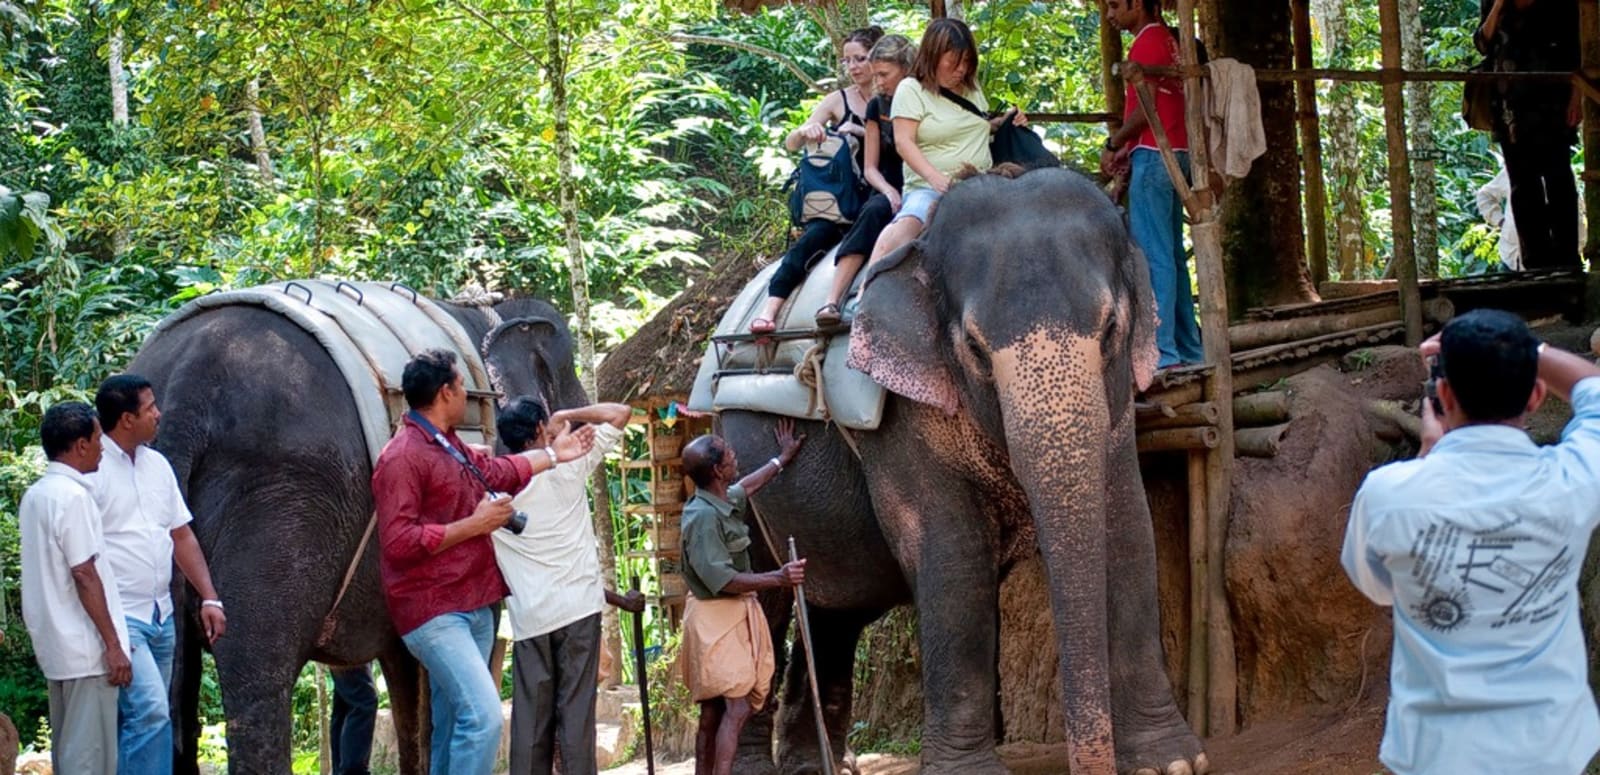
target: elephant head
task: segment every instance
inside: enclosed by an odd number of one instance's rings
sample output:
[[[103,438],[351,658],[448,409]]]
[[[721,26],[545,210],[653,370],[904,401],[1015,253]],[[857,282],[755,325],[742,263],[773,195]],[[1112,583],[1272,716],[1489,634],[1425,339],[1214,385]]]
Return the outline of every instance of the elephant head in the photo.
[[[470,337],[477,341],[492,383],[499,393],[501,405],[518,396],[540,396],[551,411],[587,404],[589,400],[575,373],[572,337],[562,314],[547,302],[528,298],[513,298],[490,306],[494,314],[481,307],[446,305],[447,310],[465,326]]]
[[[867,274],[852,339],[851,364],[897,394],[953,414],[963,413],[993,450],[993,469],[1012,478],[1025,496],[1048,575],[1063,679],[1067,733],[1074,772],[1109,772],[1114,762],[1112,678],[1123,673],[1116,640],[1129,632],[1112,609],[1121,601],[1119,586],[1148,586],[1150,605],[1137,615],[1153,619],[1154,569],[1153,542],[1133,444],[1134,393],[1148,385],[1156,366],[1155,307],[1145,264],[1113,204],[1085,178],[1069,171],[1046,169],[1009,179],[986,175],[959,182],[941,201],[938,215],[919,239],[875,264]],[[1153,650],[1161,676],[1159,631],[1134,624],[1140,649]]]

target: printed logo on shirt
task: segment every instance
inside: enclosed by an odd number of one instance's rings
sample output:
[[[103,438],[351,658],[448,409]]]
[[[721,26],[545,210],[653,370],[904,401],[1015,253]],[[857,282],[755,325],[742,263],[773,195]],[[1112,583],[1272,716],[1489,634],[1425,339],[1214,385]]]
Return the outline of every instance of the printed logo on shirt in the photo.
[[[1508,626],[1539,624],[1559,614],[1568,593],[1567,579],[1576,567],[1575,557],[1566,545],[1555,546],[1523,530],[1520,518],[1488,530],[1473,532],[1446,521],[1418,531],[1411,553],[1413,579],[1425,590],[1420,602],[1410,608],[1417,622],[1440,632],[1449,632],[1470,621],[1475,610],[1484,612],[1493,630]]]

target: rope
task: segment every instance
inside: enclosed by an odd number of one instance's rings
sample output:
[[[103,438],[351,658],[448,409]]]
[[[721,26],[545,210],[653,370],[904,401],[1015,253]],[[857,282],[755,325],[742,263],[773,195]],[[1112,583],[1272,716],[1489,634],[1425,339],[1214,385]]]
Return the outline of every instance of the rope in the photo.
[[[479,308],[490,320],[489,329],[492,330],[500,325],[502,321],[498,313],[494,310],[494,306],[505,299],[505,294],[498,291],[491,291],[481,284],[475,283],[468,283],[459,290],[456,295],[449,300],[451,304]]]
[[[316,645],[320,648],[326,647],[331,641],[337,625],[336,612],[351,584],[365,550],[375,529],[377,517],[375,510],[371,516],[362,537],[345,573],[344,577],[335,599],[321,626]]]
[[[810,415],[820,408],[823,421],[831,419],[825,396],[824,367],[828,337],[823,337],[815,341],[802,357],[793,370],[794,376],[804,385],[811,389],[806,414]]]

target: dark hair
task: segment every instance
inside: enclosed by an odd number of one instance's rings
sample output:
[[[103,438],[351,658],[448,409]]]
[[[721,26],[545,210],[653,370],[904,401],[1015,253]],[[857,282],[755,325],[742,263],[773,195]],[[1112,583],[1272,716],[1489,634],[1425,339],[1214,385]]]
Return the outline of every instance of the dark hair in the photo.
[[[530,396],[519,396],[498,413],[497,428],[502,441],[511,452],[522,452],[537,439],[542,425],[547,421],[549,416],[543,404],[538,398]]]
[[[963,91],[971,91],[976,88],[976,73],[978,65],[978,55],[976,42],[968,26],[962,21],[949,18],[940,18],[932,21],[923,35],[910,75],[931,93],[937,93],[939,88],[936,75],[938,66],[945,53],[952,51],[961,53],[967,61],[968,69],[962,83]]]
[[[1539,341],[1520,317],[1502,310],[1478,309],[1454,318],[1443,328],[1437,364],[1468,419],[1475,422],[1497,422],[1512,419],[1524,414],[1537,378]]]
[[[441,349],[430,349],[420,353],[407,362],[402,375],[402,388],[408,405],[413,409],[422,409],[431,405],[442,388],[450,384],[456,377],[455,363],[457,359],[455,353]]]
[[[46,457],[52,461],[69,451],[80,439],[90,439],[100,430],[96,426],[96,411],[85,402],[72,401],[57,404],[47,409],[40,427],[40,437]]]
[[[1159,19],[1162,13],[1162,0],[1138,0],[1144,11],[1148,15],[1155,17]]]
[[[689,476],[697,487],[706,487],[713,483],[715,476],[715,470],[721,463],[727,453],[727,445],[724,440],[714,434],[706,434],[691,441],[684,449],[683,456],[684,473]]]
[[[873,47],[884,35],[884,31],[876,25],[855,29],[846,34],[841,44],[841,48],[850,43],[857,43],[870,52]]]
[[[134,374],[125,373],[110,377],[101,384],[95,396],[95,405],[102,429],[108,432],[117,426],[124,414],[139,414],[142,393],[146,390],[153,390],[152,384],[144,377]]]

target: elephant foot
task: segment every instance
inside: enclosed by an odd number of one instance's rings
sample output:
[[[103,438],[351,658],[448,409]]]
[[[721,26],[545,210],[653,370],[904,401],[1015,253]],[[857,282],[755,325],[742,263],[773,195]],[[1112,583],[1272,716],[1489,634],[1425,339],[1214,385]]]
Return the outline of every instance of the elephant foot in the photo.
[[[1142,732],[1129,732],[1119,727],[1116,731],[1118,772],[1130,775],[1204,775],[1210,771],[1209,762],[1199,740],[1183,720],[1174,713],[1174,720],[1157,728]]]
[[[813,750],[810,757],[801,756],[796,752],[784,755],[781,769],[782,775],[821,775],[822,769],[818,763],[817,752]],[[834,771],[835,775],[861,775],[854,751],[847,749],[835,764]]]
[[[930,760],[930,754],[924,753],[921,771],[922,775],[1010,775],[1010,770],[1002,764],[995,752],[991,750],[984,754],[977,754],[957,760]]]
[[[779,775],[778,770],[769,753],[753,749],[741,749],[737,753],[733,763],[732,772],[742,775]]]

